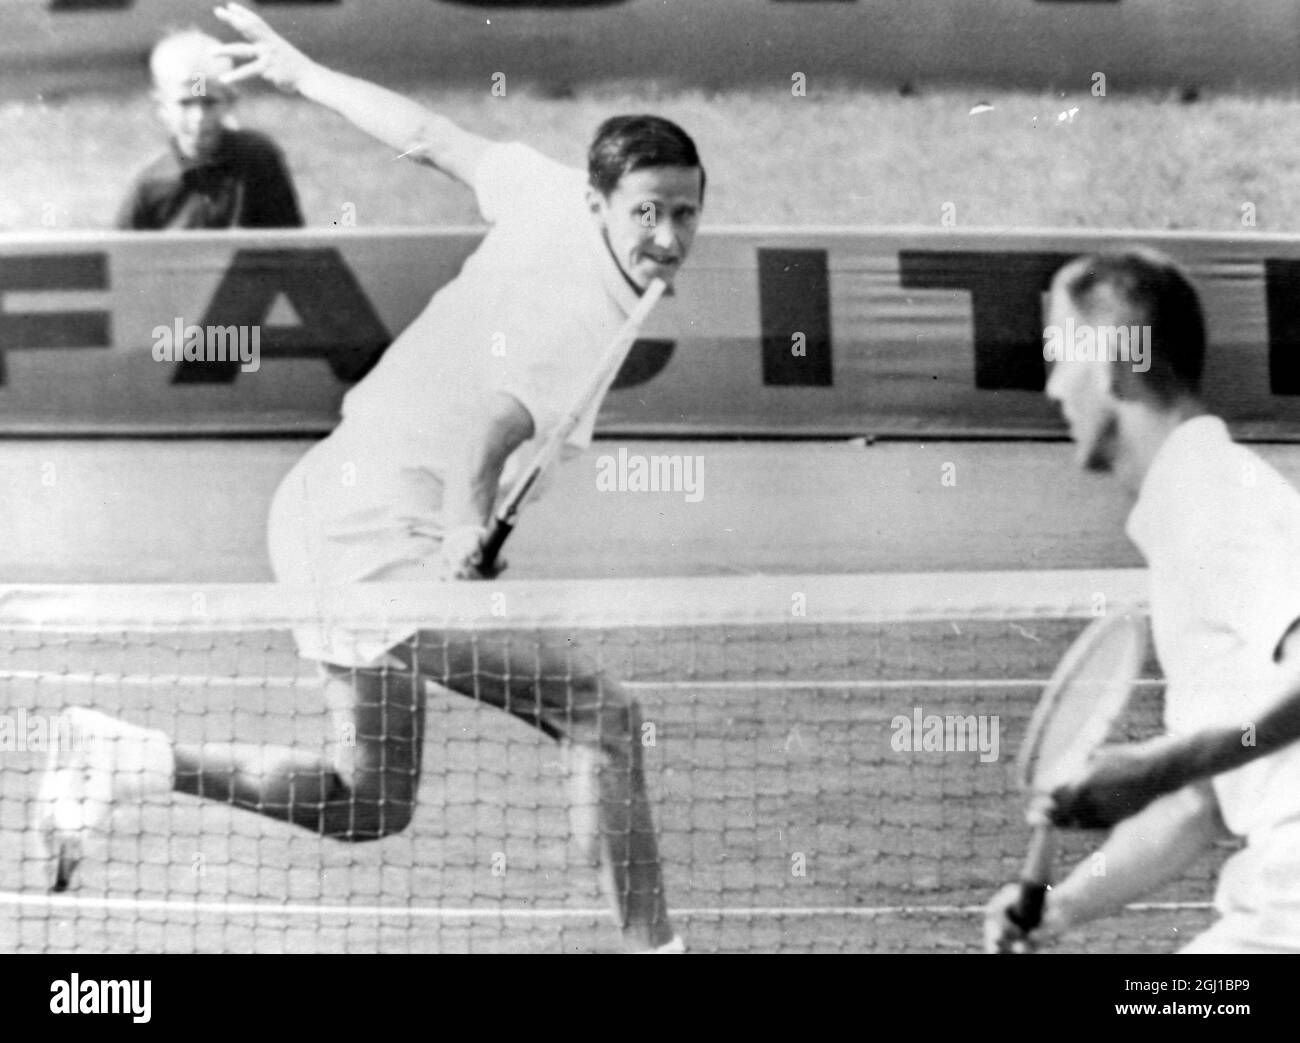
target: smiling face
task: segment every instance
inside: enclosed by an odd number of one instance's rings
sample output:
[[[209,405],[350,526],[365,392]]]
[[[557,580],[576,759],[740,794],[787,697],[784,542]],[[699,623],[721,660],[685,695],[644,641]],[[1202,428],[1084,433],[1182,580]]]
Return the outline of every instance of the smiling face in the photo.
[[[653,166],[627,172],[607,195],[594,188],[588,189],[588,203],[602,231],[611,252],[628,279],[641,290],[653,279],[658,277],[671,284],[693,245],[702,206],[702,171],[699,167]]]
[[[1052,363],[1046,390],[1047,396],[1059,406],[1076,447],[1076,461],[1083,469],[1106,472],[1113,470],[1119,447],[1120,406],[1112,391],[1112,364],[1090,360],[1059,360]],[[1095,323],[1119,322],[1119,318],[1097,318],[1097,308],[1085,314],[1059,284],[1052,290],[1048,312],[1048,326],[1059,331]]]

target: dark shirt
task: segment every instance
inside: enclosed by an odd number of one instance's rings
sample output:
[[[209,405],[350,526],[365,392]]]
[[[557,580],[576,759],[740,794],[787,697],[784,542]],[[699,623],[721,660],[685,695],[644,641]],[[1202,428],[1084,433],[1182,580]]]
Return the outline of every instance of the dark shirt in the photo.
[[[302,220],[293,186],[281,151],[267,136],[251,131],[226,129],[223,133],[210,161],[201,166],[182,160],[171,147],[138,175],[117,216],[117,228],[138,230],[302,227]]]

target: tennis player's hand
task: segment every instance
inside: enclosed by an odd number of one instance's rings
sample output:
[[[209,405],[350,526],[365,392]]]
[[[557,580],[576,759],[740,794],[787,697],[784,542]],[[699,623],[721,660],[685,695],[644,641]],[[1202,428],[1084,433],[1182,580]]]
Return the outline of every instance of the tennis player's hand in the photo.
[[[1059,828],[1097,829],[1110,827],[1141,810],[1171,787],[1160,780],[1165,776],[1166,754],[1172,747],[1170,739],[1163,737],[1149,742],[1104,746],[1093,755],[1080,778],[1053,791],[1046,814],[1051,823]]]
[[[246,61],[224,77],[223,81],[228,84],[260,76],[283,90],[297,90],[303,78],[314,65],[310,59],[277,33],[258,15],[238,3],[228,3],[214,9],[215,16],[241,34],[248,42],[223,45],[216,53],[222,56]]]
[[[507,562],[499,557],[491,569],[484,569],[482,562],[482,550],[488,531],[482,526],[463,526],[449,530],[443,535],[441,547],[444,579],[459,580],[492,579],[507,568]]]
[[[1026,954],[1036,952],[1041,930],[1027,933],[1011,920],[1008,913],[1019,901],[1022,887],[1018,884],[1010,884],[1001,889],[990,901],[985,908],[984,930],[984,951],[991,954],[1004,953]]]

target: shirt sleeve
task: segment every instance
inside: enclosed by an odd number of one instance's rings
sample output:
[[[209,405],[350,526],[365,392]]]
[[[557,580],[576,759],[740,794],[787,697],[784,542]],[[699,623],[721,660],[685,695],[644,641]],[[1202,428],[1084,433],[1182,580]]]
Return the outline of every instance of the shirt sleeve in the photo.
[[[581,180],[581,172],[551,160],[535,150],[520,143],[496,143],[485,149],[474,176],[473,185],[481,215],[491,225],[510,214],[523,212],[532,206],[544,205],[554,194],[571,192],[575,182]]]

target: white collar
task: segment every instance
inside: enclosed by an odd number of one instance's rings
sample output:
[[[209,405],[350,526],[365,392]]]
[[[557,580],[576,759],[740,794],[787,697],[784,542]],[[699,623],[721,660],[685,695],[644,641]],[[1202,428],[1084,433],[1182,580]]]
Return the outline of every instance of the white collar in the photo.
[[[586,213],[590,247],[595,254],[595,262],[605,289],[615,301],[625,315],[630,314],[637,304],[640,294],[628,280],[614,256],[598,223],[588,209]]]

